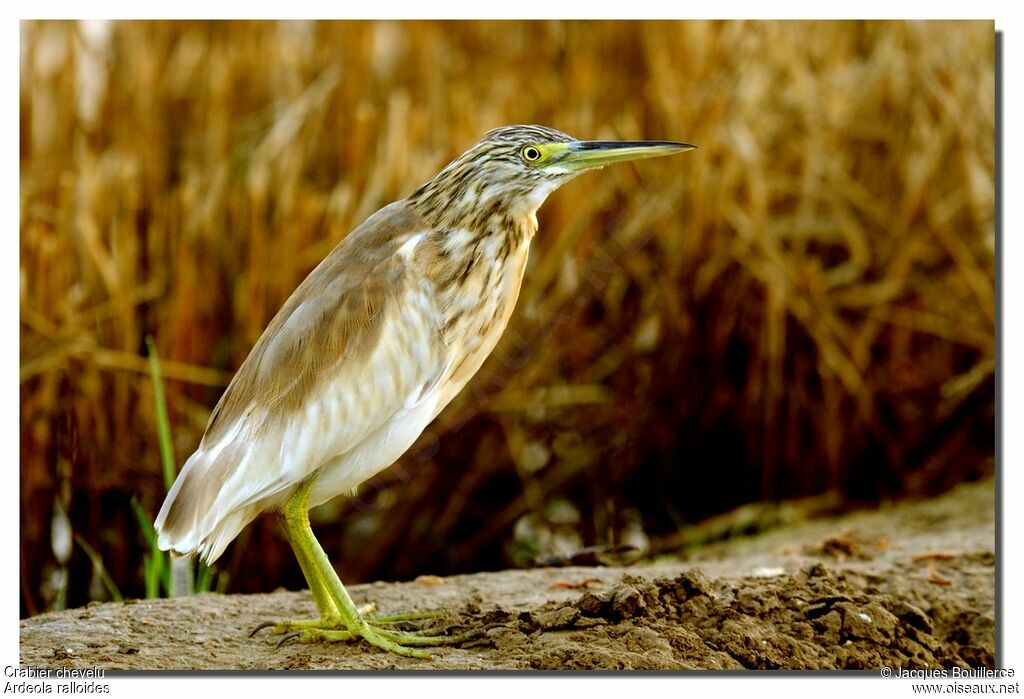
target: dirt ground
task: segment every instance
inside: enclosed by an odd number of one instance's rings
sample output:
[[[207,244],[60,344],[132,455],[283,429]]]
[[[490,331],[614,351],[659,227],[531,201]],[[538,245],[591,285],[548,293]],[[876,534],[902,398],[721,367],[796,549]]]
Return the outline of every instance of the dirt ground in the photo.
[[[249,632],[263,621],[311,617],[315,611],[309,593],[281,591],[249,596],[206,594],[190,598],[104,603],[21,621],[19,658],[23,666],[122,669],[238,669],[242,670],[401,669],[455,670],[536,669],[866,669],[882,667],[995,666],[995,541],[993,481],[964,485],[941,498],[787,526],[759,536],[708,546],[682,560],[675,558],[625,568],[546,568],[351,586],[356,603],[375,602],[382,613],[442,608],[454,613],[444,624],[486,630],[469,646],[436,649],[432,660],[399,657],[360,643],[286,643],[263,632],[250,639]]]

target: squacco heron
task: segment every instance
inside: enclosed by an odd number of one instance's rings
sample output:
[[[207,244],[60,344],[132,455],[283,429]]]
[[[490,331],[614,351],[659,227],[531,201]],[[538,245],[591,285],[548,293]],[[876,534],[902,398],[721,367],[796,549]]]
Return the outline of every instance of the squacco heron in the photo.
[[[430,657],[418,647],[457,642],[459,637],[398,631],[394,621],[412,616],[373,617],[356,607],[310,528],[308,509],[347,492],[394,463],[473,376],[501,337],[517,300],[537,222],[536,212],[551,192],[581,172],[616,162],[667,155],[694,148],[689,144],[664,141],[580,141],[554,129],[538,126],[510,126],[495,129],[407,198],[383,207],[343,239],[300,285],[280,309],[237,372],[213,412],[200,445],[183,466],[156,519],[159,548],[215,561],[245,526],[263,511],[279,511],[289,540],[313,596],[320,619],[276,623],[274,632],[299,635],[303,640],[365,640],[380,648],[404,655]]]

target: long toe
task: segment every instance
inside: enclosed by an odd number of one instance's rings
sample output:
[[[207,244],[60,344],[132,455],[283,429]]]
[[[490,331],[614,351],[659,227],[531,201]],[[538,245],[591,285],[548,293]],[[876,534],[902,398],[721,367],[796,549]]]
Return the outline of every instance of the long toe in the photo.
[[[482,629],[474,630],[458,635],[443,635],[431,633],[403,632],[375,629],[374,633],[395,643],[406,646],[457,646],[485,635]]]
[[[367,626],[355,633],[349,631],[335,630],[309,630],[292,634],[300,640],[307,642],[347,642],[358,636],[377,648],[404,656],[422,659],[429,659],[433,656],[425,651],[407,646],[424,644],[409,643],[405,644],[395,641],[390,637]]]
[[[366,618],[367,622],[377,626],[391,624],[396,624],[405,622],[429,620],[443,618],[450,616],[450,611],[442,609],[437,610],[415,611],[405,612],[387,615],[379,615]]]
[[[278,622],[266,621],[259,624],[248,634],[250,638],[254,637],[261,631],[269,628],[272,635],[288,634],[310,630],[343,630],[347,628],[339,618],[320,618],[322,619],[288,620]]]

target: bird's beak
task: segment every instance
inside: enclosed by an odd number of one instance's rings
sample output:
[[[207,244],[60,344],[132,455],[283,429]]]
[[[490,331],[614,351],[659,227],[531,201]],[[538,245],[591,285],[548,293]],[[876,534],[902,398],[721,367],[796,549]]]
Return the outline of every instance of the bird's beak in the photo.
[[[647,158],[660,157],[693,149],[697,147],[686,143],[667,141],[576,141],[557,145],[564,146],[564,154],[560,159],[556,156],[550,159],[552,166],[562,168],[569,172],[573,172],[602,167],[612,163]]]

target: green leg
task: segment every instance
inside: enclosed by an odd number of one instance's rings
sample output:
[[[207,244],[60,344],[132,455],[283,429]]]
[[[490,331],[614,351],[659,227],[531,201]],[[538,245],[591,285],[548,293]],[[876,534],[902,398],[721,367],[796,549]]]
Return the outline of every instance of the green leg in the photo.
[[[431,657],[428,653],[409,646],[458,644],[478,635],[445,636],[400,632],[380,627],[385,625],[413,619],[437,618],[444,612],[411,613],[375,618],[366,618],[353,602],[312,531],[308,517],[308,497],[313,484],[312,479],[299,487],[286,503],[282,511],[287,535],[309,585],[321,617],[317,620],[283,622],[273,626],[276,633],[294,632],[283,640],[294,637],[308,641],[345,641],[360,637],[377,647],[402,655],[423,658]]]
[[[340,622],[340,615],[335,604],[327,592],[321,578],[313,566],[304,549],[297,545],[292,525],[286,516],[285,521],[285,531],[292,548],[301,568],[306,581],[312,594],[321,618],[325,622],[332,621],[336,623]]]

